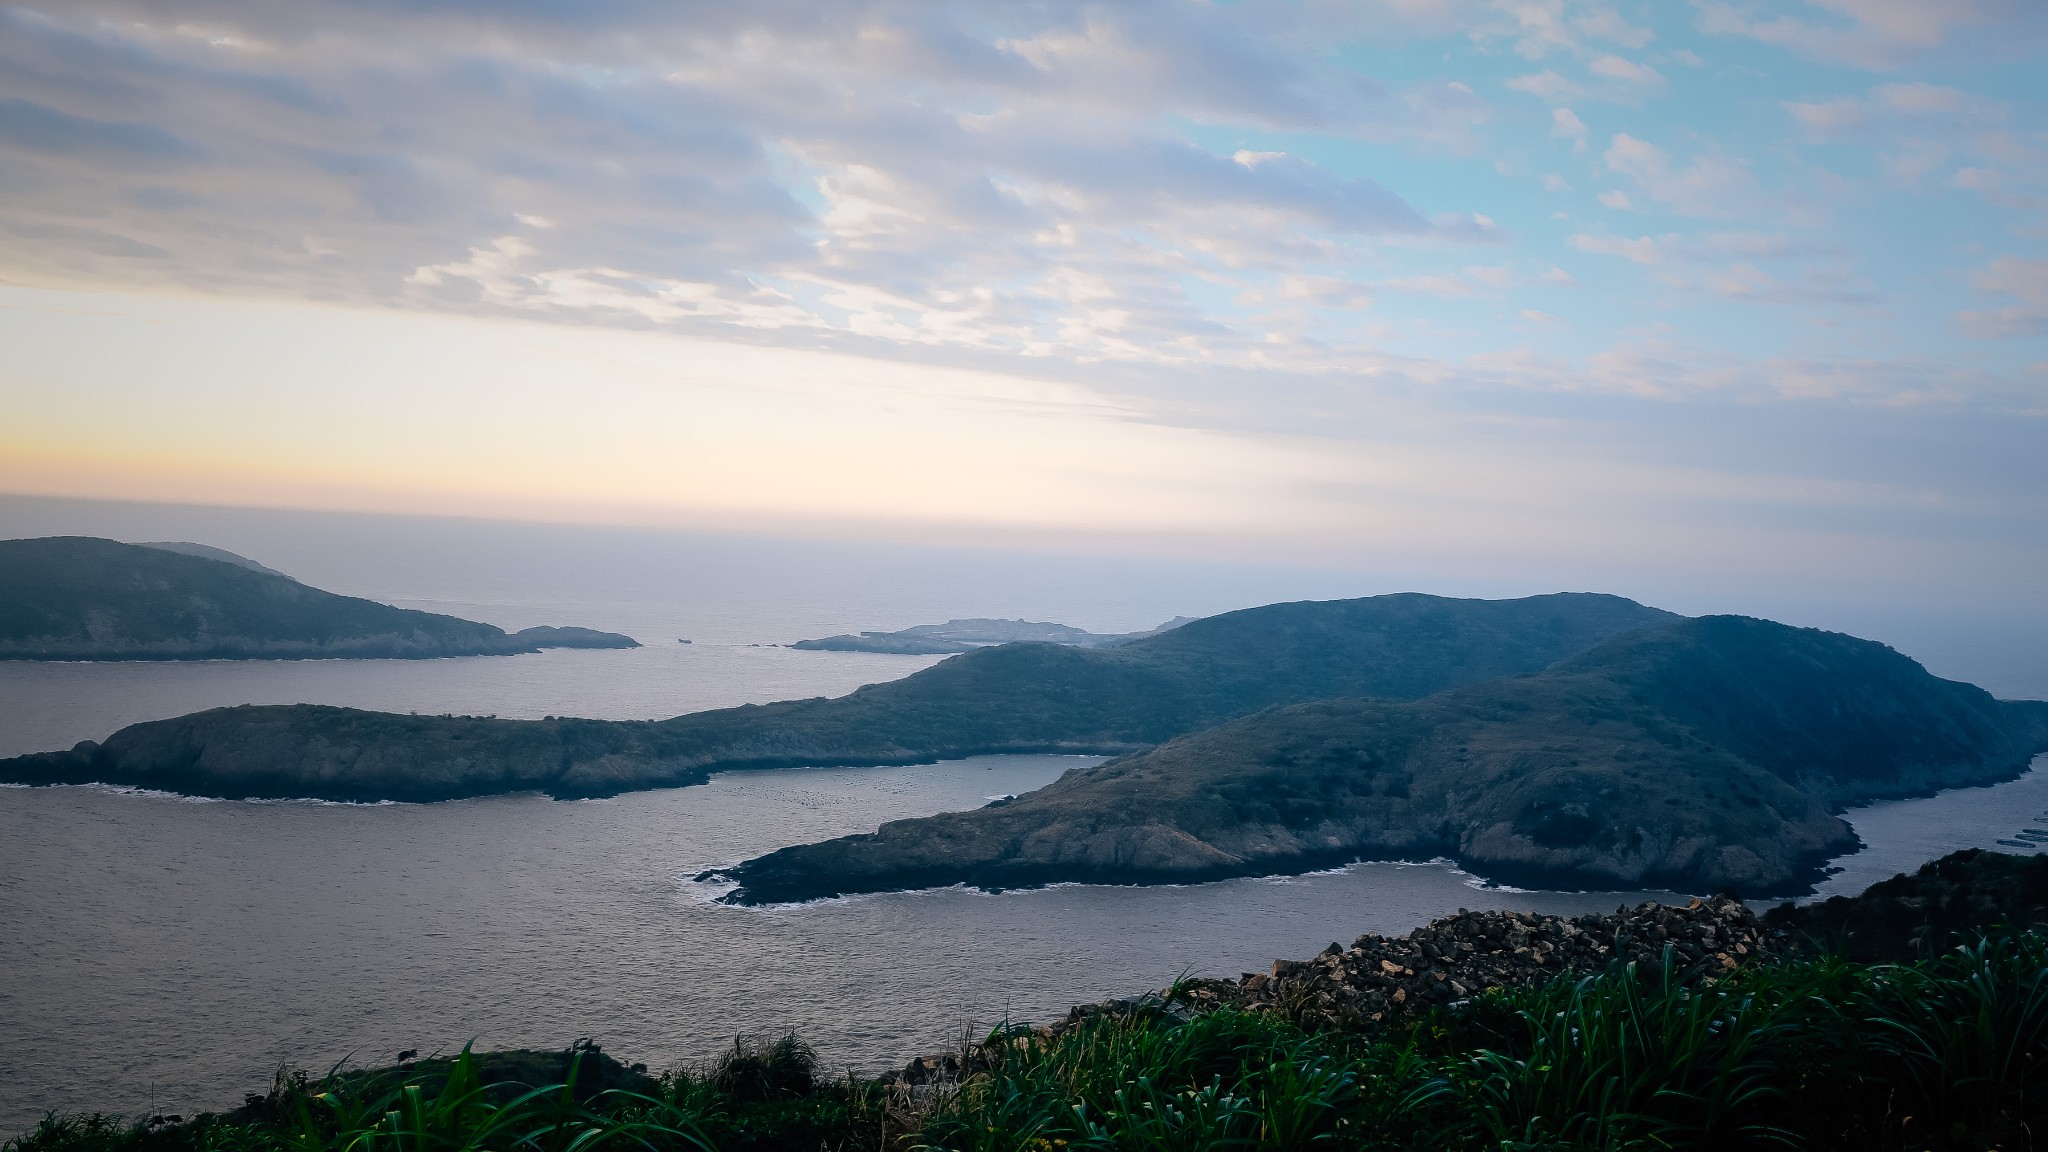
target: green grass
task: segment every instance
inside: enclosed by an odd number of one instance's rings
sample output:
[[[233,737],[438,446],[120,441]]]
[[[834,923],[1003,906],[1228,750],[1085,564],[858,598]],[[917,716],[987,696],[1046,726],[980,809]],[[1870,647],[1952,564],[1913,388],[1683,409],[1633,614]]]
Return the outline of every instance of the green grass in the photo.
[[[1752,966],[1710,984],[1683,985],[1667,966],[1627,967],[1431,1011],[1375,1035],[1306,1027],[1281,1015],[1218,1011],[1182,1020],[1168,1004],[1092,1018],[1052,1036],[1012,1027],[988,1036],[980,1071],[959,1085],[915,1087],[819,1077],[814,1054],[796,1038],[739,1042],[710,1066],[654,1078],[629,1074],[587,1047],[568,1052],[555,1083],[506,1080],[471,1052],[398,1071],[280,1075],[270,1093],[235,1113],[178,1124],[127,1124],[102,1116],[53,1117],[0,1152],[578,1152],[603,1148],[671,1152],[870,1149],[876,1152],[1190,1152],[1404,1149],[2027,1149],[2048,1124],[2048,943],[2031,934],[1998,934],[1915,965],[1856,965],[1833,958]]]

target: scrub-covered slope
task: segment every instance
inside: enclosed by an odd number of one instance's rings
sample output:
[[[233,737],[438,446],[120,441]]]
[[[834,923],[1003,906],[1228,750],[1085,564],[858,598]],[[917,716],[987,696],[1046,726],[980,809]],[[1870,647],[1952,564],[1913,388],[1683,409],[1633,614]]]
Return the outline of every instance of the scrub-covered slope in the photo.
[[[651,724],[618,725],[603,745],[578,744],[555,761],[532,755],[543,723],[406,716],[306,707],[226,709],[129,727],[100,744],[0,762],[0,779],[34,783],[98,781],[209,795],[423,799],[537,788],[558,795],[592,795],[690,782],[723,768],[900,763],[992,752],[1133,750],[1272,705],[1337,696],[1417,697],[1472,680],[1533,672],[1620,632],[1677,618],[1618,597],[1577,593],[1488,602],[1407,594],[1346,601],[1281,604],[1229,613],[1109,650],[1017,643],[962,654],[901,680],[865,687],[847,696],[709,711]]]
[[[1299,871],[1360,859],[1450,857],[1490,879],[1548,886],[1735,888],[1753,894],[1803,889],[1820,860],[1854,846],[1849,826],[1830,813],[1847,802],[2008,778],[2048,744],[2048,704],[1999,702],[1975,687],[1934,678],[1909,659],[1877,643],[1741,617],[1703,617],[1623,635],[1539,674],[1471,684],[1417,701],[1331,700],[1274,708],[1088,769],[999,807],[886,824],[876,833],[781,850],[735,868],[738,901],[768,902],[957,883],[1002,887],[1063,881],[1176,882]]]
[[[125,660],[436,657],[531,652],[544,647],[636,647],[631,638],[580,628],[535,628],[511,635],[492,625],[325,592],[227,553],[192,545],[132,545],[88,536],[0,540],[0,659],[57,660]]]

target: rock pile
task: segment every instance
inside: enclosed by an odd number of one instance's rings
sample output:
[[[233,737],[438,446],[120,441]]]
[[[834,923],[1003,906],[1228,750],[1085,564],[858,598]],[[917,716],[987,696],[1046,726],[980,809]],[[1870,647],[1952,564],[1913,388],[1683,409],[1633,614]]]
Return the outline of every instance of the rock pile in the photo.
[[[1361,934],[1348,950],[1335,942],[1310,961],[1275,960],[1270,973],[1247,973],[1237,980],[1195,980],[1182,983],[1170,995],[1139,997],[1075,1007],[1064,1020],[1031,1030],[1040,1037],[1055,1036],[1075,1024],[1094,1017],[1148,1011],[1184,1016],[1225,1006],[1284,1014],[1301,1022],[1369,1031],[1427,1007],[1453,1004],[1487,991],[1600,972],[1615,962],[1660,963],[1668,945],[1681,978],[1690,981],[1715,977],[1753,959],[1784,954],[1792,945],[1785,932],[1772,929],[1737,899],[1719,897],[1679,906],[1647,903],[1610,914],[1566,918],[1512,911],[1463,912],[1433,922],[1401,938]],[[911,1085],[956,1079],[987,1066],[982,1052],[968,1044],[959,1054],[922,1057],[883,1080]]]
[[[1228,1005],[1344,1027],[1369,1029],[1412,1010],[1464,1000],[1483,992],[1600,971],[1616,962],[1659,963],[1668,944],[1683,979],[1713,977],[1753,958],[1783,952],[1786,942],[1737,899],[1721,897],[1678,906],[1647,903],[1611,914],[1566,918],[1511,911],[1464,912],[1433,922],[1402,938],[1361,935],[1348,950],[1334,943],[1311,961],[1276,960],[1270,973],[1247,973],[1236,981],[1196,981],[1182,987],[1182,995],[1198,1010]]]

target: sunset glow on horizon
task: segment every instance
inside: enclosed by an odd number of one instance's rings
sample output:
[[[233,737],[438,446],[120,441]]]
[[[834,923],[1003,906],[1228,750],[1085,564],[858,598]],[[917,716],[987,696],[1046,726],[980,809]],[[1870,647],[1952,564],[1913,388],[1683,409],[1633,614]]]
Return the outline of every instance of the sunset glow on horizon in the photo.
[[[1393,0],[1355,5],[768,6],[701,10],[618,2],[566,7],[89,2],[0,10],[0,343],[0,491],[32,495],[429,514],[1083,550],[1418,572],[1520,566],[1596,584],[1651,574],[1880,596],[1942,594],[2037,607],[2048,573],[2048,149],[2039,66],[2048,18],[2019,2],[1617,5],[1573,0]]]

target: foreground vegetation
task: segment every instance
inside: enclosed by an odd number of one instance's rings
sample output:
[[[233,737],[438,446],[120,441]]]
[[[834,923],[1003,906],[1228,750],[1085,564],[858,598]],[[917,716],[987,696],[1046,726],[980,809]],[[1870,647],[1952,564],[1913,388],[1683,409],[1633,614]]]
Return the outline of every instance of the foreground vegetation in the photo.
[[[513,1057],[469,1054],[382,1072],[281,1073],[271,1091],[233,1113],[181,1123],[126,1124],[99,1116],[50,1119],[0,1152],[562,1152],[613,1147],[665,1152],[771,1149],[942,1149],[978,1152],[1128,1150],[1808,1148],[1813,1149],[2028,1149],[2048,1123],[2048,942],[2033,933],[1996,933],[1917,964],[1859,964],[1827,957],[1749,966],[1714,982],[1684,985],[1673,963],[1628,966],[1425,1011],[1373,1034],[1304,1026],[1281,1012],[1214,1011],[1188,1017],[1173,998],[1083,1018],[1058,1032],[1000,1029],[970,1053],[968,1077],[924,1085],[817,1077],[815,1058],[798,1040],[740,1044],[711,1066],[652,1078],[624,1068],[588,1045],[528,1061],[563,1073],[543,1083]]]

